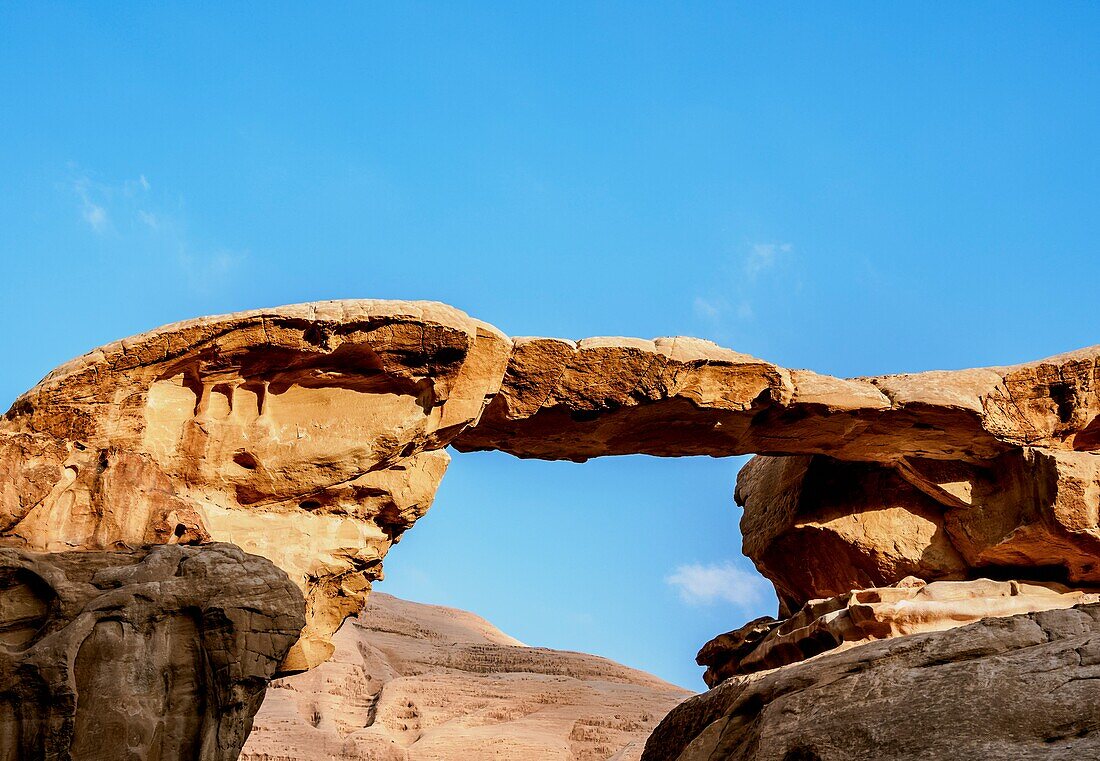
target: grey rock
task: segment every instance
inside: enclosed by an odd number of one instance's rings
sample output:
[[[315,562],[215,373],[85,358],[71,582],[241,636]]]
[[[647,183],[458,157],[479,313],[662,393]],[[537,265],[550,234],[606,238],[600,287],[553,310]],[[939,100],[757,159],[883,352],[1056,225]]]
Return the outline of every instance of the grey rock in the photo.
[[[987,759],[1075,760],[1100,757],[1100,603],[983,621],[956,629],[880,641],[765,672],[732,678],[675,708],[650,736],[642,761],[812,761]]]
[[[0,759],[7,761],[233,761],[237,759],[270,680],[304,624],[304,600],[298,588],[274,564],[225,543],[200,546],[165,545],[136,550],[45,553],[0,548]]]

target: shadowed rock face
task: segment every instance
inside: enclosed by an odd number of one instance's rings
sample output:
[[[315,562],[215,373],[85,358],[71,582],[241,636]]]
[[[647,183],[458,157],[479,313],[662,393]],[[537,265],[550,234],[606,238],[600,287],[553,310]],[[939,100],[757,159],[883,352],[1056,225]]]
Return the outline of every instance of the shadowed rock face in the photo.
[[[117,552],[98,551],[43,553],[0,548],[0,758],[28,761],[179,761],[183,759],[236,760],[268,684],[302,628],[304,603],[298,588],[273,564],[229,545],[213,544],[202,547],[164,546]]]
[[[274,561],[300,585],[307,597],[307,626],[285,669],[303,669],[323,661],[332,649],[328,639],[346,617],[358,611],[389,547],[428,509],[449,459],[443,448],[462,428],[475,420],[499,385],[511,343],[496,330],[446,306],[425,302],[324,302],[184,322],[105,346],[61,367],[16,402],[0,425],[0,529],[3,543],[37,550],[110,549],[154,543],[232,542]]]
[[[1100,756],[1100,605],[1092,605],[986,620],[950,630],[885,640],[757,674],[732,677],[713,690],[686,701],[671,712],[647,741],[643,761],[878,761],[882,759],[1073,760]]]

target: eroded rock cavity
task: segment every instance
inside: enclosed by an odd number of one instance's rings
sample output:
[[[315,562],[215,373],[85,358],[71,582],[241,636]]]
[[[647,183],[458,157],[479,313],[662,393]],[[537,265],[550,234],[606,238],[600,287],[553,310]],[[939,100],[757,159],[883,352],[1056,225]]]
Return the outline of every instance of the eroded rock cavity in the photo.
[[[299,671],[324,661],[331,651],[330,637],[345,618],[358,612],[389,548],[428,509],[449,459],[443,447],[478,415],[499,387],[511,342],[496,330],[446,306],[431,303],[353,301],[302,305],[201,319],[170,326],[105,346],[59,368],[15,403],[0,426],[0,460],[6,473],[0,488],[0,536],[4,544],[51,552],[79,549],[105,550],[154,543],[231,542],[273,561],[299,584],[307,598],[306,629],[283,668]]]

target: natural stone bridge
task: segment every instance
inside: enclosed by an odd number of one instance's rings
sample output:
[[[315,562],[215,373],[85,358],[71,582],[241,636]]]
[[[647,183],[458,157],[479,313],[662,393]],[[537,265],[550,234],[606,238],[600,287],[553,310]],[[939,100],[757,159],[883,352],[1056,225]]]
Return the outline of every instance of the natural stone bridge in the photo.
[[[788,369],[693,338],[513,339],[449,306],[424,302],[334,301],[186,321],[105,346],[62,366],[17,400],[0,424],[0,544],[24,553],[8,563],[0,629],[21,633],[18,648],[77,624],[78,610],[47,608],[58,582],[32,575],[46,553],[95,550],[98,564],[134,564],[134,558],[103,559],[112,552],[147,552],[148,545],[233,543],[284,570],[305,595],[305,627],[296,645],[270,631],[270,610],[256,624],[254,651],[289,674],[325,661],[335,629],[361,607],[389,549],[427,510],[450,458],[445,450],[500,450],[522,457],[581,460],[596,456],[639,453],[661,456],[761,454],[742,469],[737,485],[745,552],[775,586],[786,628],[770,618],[718,639],[699,654],[715,681],[848,643],[957,625],[997,610],[1001,616],[1086,602],[1100,579],[1100,346],[1020,366],[845,379]],[[984,582],[958,593],[925,581],[972,581],[984,577],[1033,583],[1022,588]],[[34,736],[37,717],[3,718],[5,738]],[[920,597],[923,615],[906,619],[890,605]],[[193,690],[225,690],[239,677],[209,678]],[[133,758],[175,758],[144,746],[132,751]],[[80,649],[97,629],[92,626],[65,647]],[[854,590],[878,590],[874,600],[844,597]],[[239,731],[224,741],[229,759]],[[272,676],[265,666],[249,684]],[[286,616],[299,615],[288,596]]]

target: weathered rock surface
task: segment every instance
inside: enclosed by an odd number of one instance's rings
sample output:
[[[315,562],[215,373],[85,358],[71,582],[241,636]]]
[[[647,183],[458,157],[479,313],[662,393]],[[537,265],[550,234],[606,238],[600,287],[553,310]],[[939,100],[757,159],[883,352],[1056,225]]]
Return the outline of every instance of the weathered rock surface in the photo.
[[[744,551],[775,586],[785,613],[795,610],[812,598],[835,596],[859,588],[888,586],[910,575],[929,580],[976,578],[991,574],[1028,579],[1057,579],[1077,586],[1100,584],[1100,453],[1023,448],[977,465],[955,461],[905,460],[898,467],[840,461],[820,456],[756,457],[739,474],[735,498],[745,509],[741,524]]]
[[[202,547],[164,546],[133,550],[42,553],[0,548],[0,758],[16,760],[101,761],[234,761],[238,756],[270,679],[298,636],[304,621],[304,599],[287,575],[266,560],[222,543]]]
[[[904,456],[980,461],[1022,445],[1074,451],[1094,450],[1100,445],[1100,346],[1015,367],[933,372],[844,380],[800,370],[791,370],[693,338],[656,339],[592,338],[577,342],[547,338],[520,339],[516,343],[502,387],[479,424],[460,435],[454,444],[459,450],[498,449],[523,457],[581,460],[600,455],[643,453],[656,455],[823,454],[839,459],[891,463]]]
[[[971,759],[998,761],[1005,759],[1075,760],[1100,756],[1100,604],[985,620],[959,628],[875,642],[774,670],[728,679],[715,689],[680,704],[661,723],[646,744],[643,761],[851,761]]]
[[[737,487],[746,552],[777,588],[784,617],[812,600],[895,584],[909,575],[932,581],[986,577],[1061,581],[1072,586],[1100,585],[1100,346],[1013,367],[840,379],[782,367],[694,338],[512,339],[451,307],[425,302],[339,301],[283,307],[182,322],[103,347],[57,369],[15,403],[0,423],[0,544],[41,551],[108,550],[147,545],[228,541],[273,560],[307,595],[306,627],[282,669],[299,671],[323,662],[332,651],[331,636],[345,618],[359,611],[391,545],[428,509],[447,464],[449,443],[460,450],[499,449],[524,457],[577,460],[611,454],[697,455],[768,454],[744,468]]]
[[[102,347],[55,370],[14,404],[0,424],[0,543],[40,550],[111,549],[154,543],[228,541],[273,560],[301,586],[307,597],[307,627],[285,667],[304,668],[321,663],[332,650],[328,638],[346,617],[358,611],[389,547],[427,510],[449,459],[443,449],[462,428],[476,420],[499,385],[512,343],[497,330],[445,305],[420,302],[343,301],[300,305],[200,319],[172,325]]]
[[[670,708],[691,694],[651,676],[595,656],[527,647],[471,613],[408,602],[374,591],[358,620],[349,620],[336,636],[334,658],[318,668],[273,683],[242,756],[242,761],[411,761],[475,759],[510,761],[638,759],[645,737]]]
[[[1089,591],[1067,588],[1059,584],[992,580],[926,582],[910,577],[891,587],[855,590],[843,596],[811,601],[784,622],[768,617],[757,619],[734,631],[720,635],[703,646],[697,657],[697,664],[708,667],[702,678],[712,688],[730,677],[792,664],[830,650],[843,649],[875,640],[948,629],[990,617],[1000,617],[1100,602],[1100,590]]]

